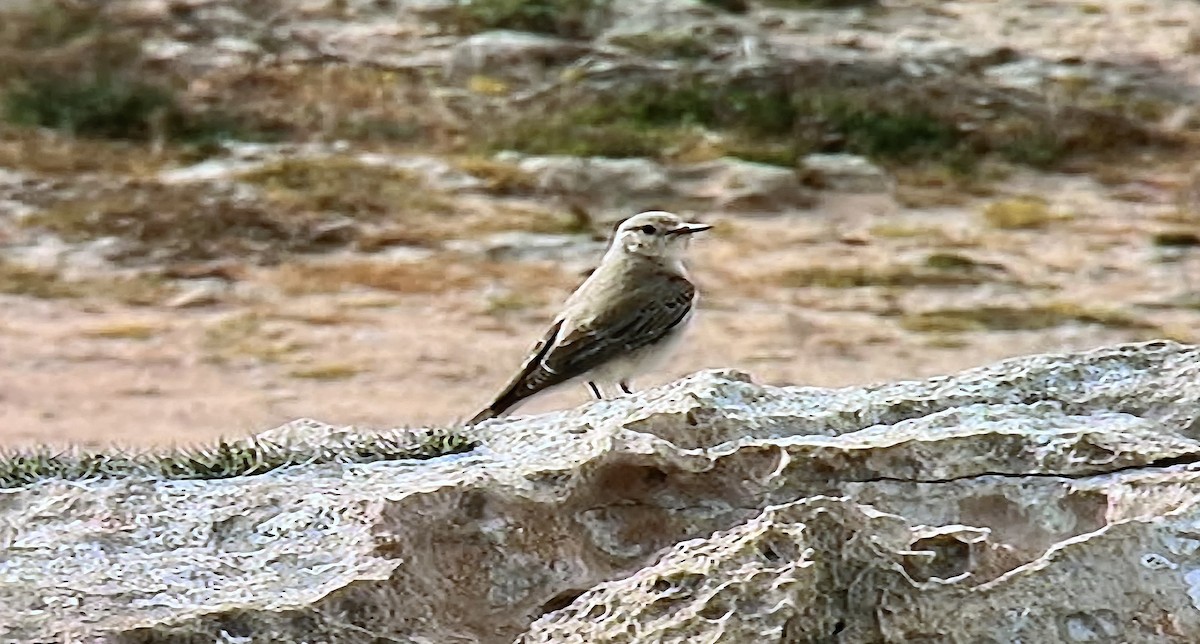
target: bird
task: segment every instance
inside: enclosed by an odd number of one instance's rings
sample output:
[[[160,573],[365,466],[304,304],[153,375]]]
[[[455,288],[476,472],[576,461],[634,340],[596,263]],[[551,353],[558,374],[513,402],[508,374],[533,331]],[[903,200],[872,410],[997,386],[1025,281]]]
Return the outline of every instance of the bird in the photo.
[[[620,223],[598,267],[568,298],[559,313],[525,359],[520,368],[492,402],[467,423],[472,425],[507,413],[534,396],[567,383],[585,381],[594,399],[603,399],[615,384],[623,394],[631,394],[631,378],[657,367],[672,353],[693,317],[697,292],[682,263],[692,235],[712,228],[709,224],[689,223],[676,214],[657,210],[638,213]]]

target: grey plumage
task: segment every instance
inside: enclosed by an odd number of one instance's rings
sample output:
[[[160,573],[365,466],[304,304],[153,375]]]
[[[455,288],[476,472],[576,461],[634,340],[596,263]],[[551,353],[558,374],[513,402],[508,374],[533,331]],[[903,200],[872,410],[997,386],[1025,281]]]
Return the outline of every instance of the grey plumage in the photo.
[[[654,211],[634,216],[621,225],[602,263],[572,295],[559,315],[494,402],[470,420],[472,424],[499,415],[537,393],[587,375],[593,392],[599,398],[600,390],[593,380],[612,380],[628,393],[628,379],[669,347],[691,316],[697,290],[687,278],[680,257],[688,236],[709,226],[687,224],[671,213]]]

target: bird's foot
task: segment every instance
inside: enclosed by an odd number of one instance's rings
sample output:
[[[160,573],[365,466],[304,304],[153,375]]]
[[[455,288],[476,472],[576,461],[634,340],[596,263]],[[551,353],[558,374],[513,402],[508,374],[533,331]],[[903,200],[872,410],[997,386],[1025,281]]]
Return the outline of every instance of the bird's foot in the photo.
[[[621,381],[618,383],[620,388],[623,393],[628,395],[633,393],[628,382],[626,381]]]

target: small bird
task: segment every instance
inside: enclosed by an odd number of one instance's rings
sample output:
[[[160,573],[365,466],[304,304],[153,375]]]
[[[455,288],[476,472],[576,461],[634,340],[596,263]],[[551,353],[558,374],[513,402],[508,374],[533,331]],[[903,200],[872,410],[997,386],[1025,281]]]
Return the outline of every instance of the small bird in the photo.
[[[606,389],[615,384],[626,394],[631,393],[630,378],[659,366],[669,355],[692,318],[696,289],[687,277],[682,259],[692,234],[712,228],[705,224],[687,223],[677,215],[662,211],[648,211],[632,216],[620,224],[599,266],[567,300],[562,310],[515,375],[490,406],[475,416],[469,425],[501,415],[532,396],[571,381],[585,381],[595,399],[603,399]]]

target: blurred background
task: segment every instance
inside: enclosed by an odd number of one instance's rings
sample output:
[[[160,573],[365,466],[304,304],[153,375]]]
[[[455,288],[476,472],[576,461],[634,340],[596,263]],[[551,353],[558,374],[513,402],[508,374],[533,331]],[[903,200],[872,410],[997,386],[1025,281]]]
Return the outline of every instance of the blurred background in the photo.
[[[643,389],[705,367],[744,369],[760,383],[841,386],[946,373],[1010,356],[1156,338],[1195,342],[1200,336],[1200,114],[1200,3],[1181,0],[180,0],[7,0],[0,5],[0,447],[45,443],[163,445],[242,435],[300,417],[377,427],[448,423],[471,416],[502,386],[565,298],[594,265],[615,222],[644,209],[667,209],[716,225],[693,249],[690,265],[702,292],[701,315],[687,347],[665,370],[634,383]],[[520,412],[571,407],[589,398],[581,386],[542,397]]]

